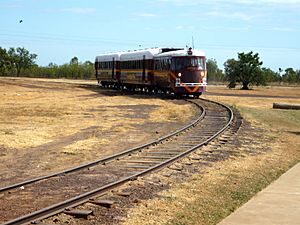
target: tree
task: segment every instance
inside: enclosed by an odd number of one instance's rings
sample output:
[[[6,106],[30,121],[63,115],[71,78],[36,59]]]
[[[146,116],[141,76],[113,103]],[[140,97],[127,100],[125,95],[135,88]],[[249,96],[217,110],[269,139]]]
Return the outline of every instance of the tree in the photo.
[[[283,80],[284,82],[293,83],[299,82],[299,71],[296,71],[292,68],[288,68],[285,70],[285,74],[283,74]]]
[[[21,70],[30,68],[31,67],[35,65],[35,60],[37,57],[37,55],[35,54],[30,54],[30,52],[23,47],[24,48],[17,47],[19,48],[10,48],[8,52],[9,57],[12,64],[15,68],[17,72],[17,76],[19,76],[21,72]]]
[[[275,72],[269,68],[267,68],[263,67],[262,69],[262,73],[264,81],[267,83],[269,83],[279,81],[281,80],[280,74],[277,72]]]
[[[5,48],[1,48],[0,46],[0,75],[5,75],[11,67],[11,62],[10,64],[9,56]]]
[[[208,81],[222,81],[224,80],[224,76],[222,70],[219,69],[217,63],[215,59],[208,59],[206,63],[207,67],[208,79]]]
[[[79,63],[79,61],[77,57],[76,56],[74,57],[70,60],[70,65],[78,65]]]
[[[224,63],[225,71],[225,76],[226,76],[228,81],[229,81],[228,87],[231,88],[235,88],[236,86],[238,74],[237,75],[238,69],[238,61],[233,59],[229,59]]]
[[[259,60],[258,52],[254,55],[252,51],[248,53],[238,53],[238,60],[232,59],[227,60],[224,64],[225,68],[225,74],[229,83],[229,87],[235,87],[236,83],[242,83],[242,89],[247,90],[249,89],[248,85],[251,84],[255,84],[257,85],[264,84],[263,74],[260,66],[264,63]]]

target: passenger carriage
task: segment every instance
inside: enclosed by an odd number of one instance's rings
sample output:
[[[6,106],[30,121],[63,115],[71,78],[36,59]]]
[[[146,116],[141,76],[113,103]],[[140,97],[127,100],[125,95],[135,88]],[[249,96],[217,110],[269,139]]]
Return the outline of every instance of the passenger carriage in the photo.
[[[192,95],[196,97],[202,94],[206,89],[206,79],[207,77],[205,53],[189,48],[188,50],[176,48],[154,48],[152,49],[148,49],[136,51],[108,54],[104,54],[97,56],[95,62],[96,76],[98,81],[101,85],[119,88],[126,88],[132,90],[137,89],[151,91],[163,91],[169,93],[173,93],[177,95]]]

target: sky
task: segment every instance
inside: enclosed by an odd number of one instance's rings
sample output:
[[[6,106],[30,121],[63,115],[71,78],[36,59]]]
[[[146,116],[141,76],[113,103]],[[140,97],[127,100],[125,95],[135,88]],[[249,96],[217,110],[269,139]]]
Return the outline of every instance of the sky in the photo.
[[[0,47],[8,49],[10,47],[24,47],[32,53],[38,54],[37,64],[45,66],[52,62],[59,65],[67,63],[75,56],[82,62],[87,60],[94,61],[97,54],[157,47],[183,47],[190,46],[205,51],[208,59],[215,59],[222,70],[225,60],[233,58],[237,59],[237,53],[252,51],[259,54],[264,67],[270,68],[276,71],[290,67],[300,70],[300,0],[162,0],[111,0],[107,1],[87,0],[0,0]]]

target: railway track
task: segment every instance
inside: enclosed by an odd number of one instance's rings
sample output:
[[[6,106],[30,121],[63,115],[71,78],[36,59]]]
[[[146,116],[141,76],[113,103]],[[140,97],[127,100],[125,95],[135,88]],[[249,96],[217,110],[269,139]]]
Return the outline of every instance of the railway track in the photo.
[[[181,129],[159,139],[141,146],[127,150],[118,154],[99,160],[68,170],[1,188],[0,191],[1,196],[0,201],[0,205],[5,206],[5,210],[1,210],[0,221],[4,224],[20,224],[29,223],[33,221],[40,220],[59,213],[64,212],[67,208],[71,208],[89,201],[94,198],[112,189],[138,177],[162,168],[167,166],[190,153],[209,143],[230,126],[233,119],[233,113],[231,109],[226,106],[219,103],[199,99],[190,101],[199,107],[199,115],[196,120]]]

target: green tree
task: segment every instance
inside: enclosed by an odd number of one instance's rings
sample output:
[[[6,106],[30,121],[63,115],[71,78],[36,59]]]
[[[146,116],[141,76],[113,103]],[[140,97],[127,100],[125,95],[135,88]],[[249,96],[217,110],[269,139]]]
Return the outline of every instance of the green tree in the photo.
[[[267,83],[276,82],[276,81],[280,81],[281,78],[279,73],[275,72],[269,68],[267,68],[263,67],[262,69],[262,73],[264,81]]]
[[[242,89],[247,90],[249,89],[248,85],[251,84],[259,85],[264,83],[263,72],[262,74],[261,65],[264,63],[259,60],[260,59],[257,52],[255,55],[252,51],[248,53],[238,53],[238,60],[232,59],[227,60],[224,64],[225,68],[225,74],[229,83],[229,87],[235,87],[236,83],[242,83]]]
[[[296,70],[296,82],[299,83],[300,83],[300,70]]]
[[[27,50],[24,48],[19,47],[17,48],[11,48],[8,50],[8,54],[10,58],[10,60],[12,64],[15,68],[17,73],[17,76],[19,76],[21,72],[21,70],[27,69],[35,65],[35,60],[37,57],[37,55],[36,54],[32,54]]]
[[[208,59],[206,63],[207,67],[208,79],[208,81],[223,81],[224,79],[224,75],[222,71],[218,68],[217,61],[214,59]]]
[[[70,60],[70,65],[78,65],[79,63],[79,61],[77,57],[76,56],[74,57]]]
[[[298,78],[299,76],[299,71],[295,71],[293,68],[288,68],[285,70],[285,74],[283,74],[283,80],[284,82],[293,83],[299,82]]]
[[[9,58],[9,56],[5,48],[1,48],[0,46],[0,75],[6,75],[7,73],[11,68],[11,64]]]
[[[236,87],[236,83],[239,82],[238,79],[238,73],[237,75],[238,69],[238,61],[234,59],[229,59],[224,63],[225,71],[225,75],[227,79],[229,82],[228,87],[230,88],[234,88]]]

